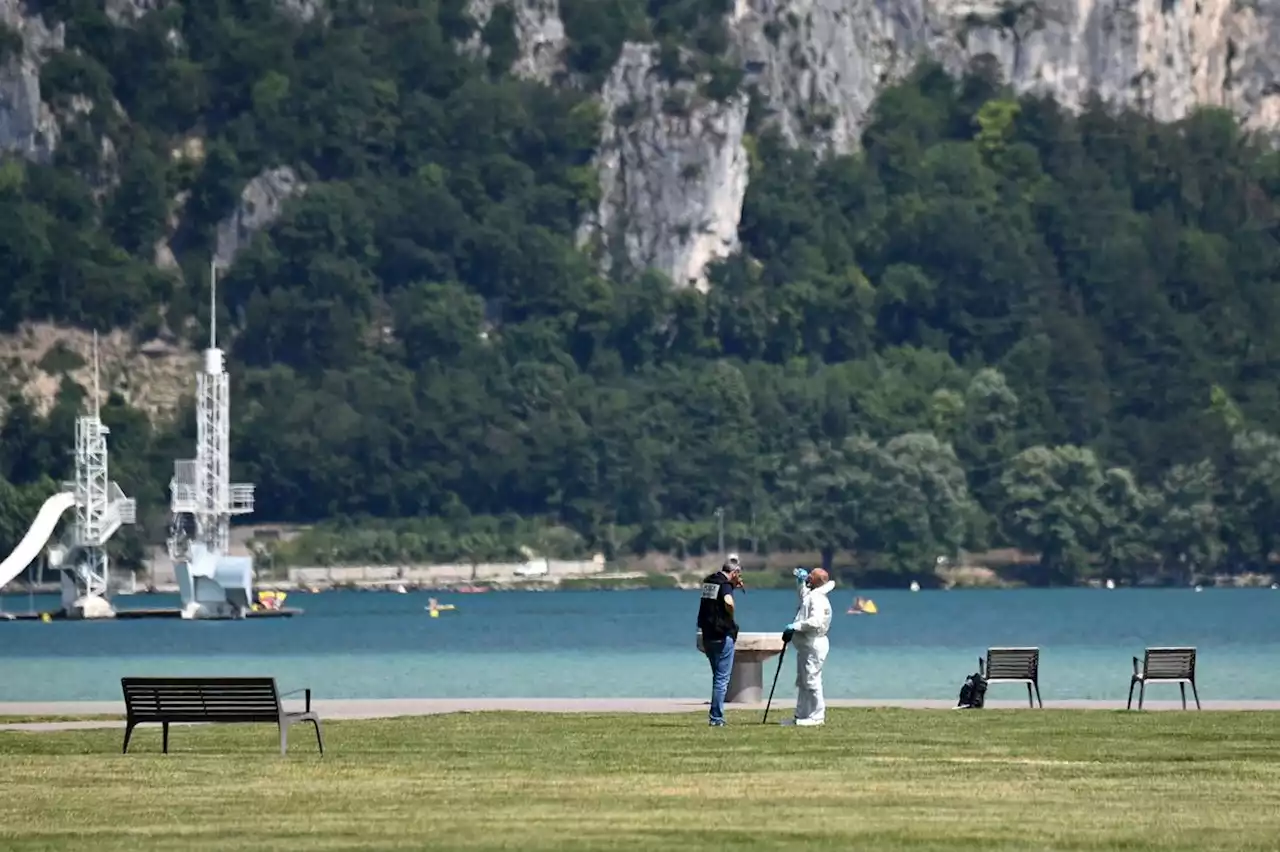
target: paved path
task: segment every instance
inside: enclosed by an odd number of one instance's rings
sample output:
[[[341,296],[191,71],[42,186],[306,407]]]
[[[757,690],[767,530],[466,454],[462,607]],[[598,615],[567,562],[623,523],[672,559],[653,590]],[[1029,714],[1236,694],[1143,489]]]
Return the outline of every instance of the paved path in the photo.
[[[706,699],[554,699],[513,698],[509,699],[435,699],[315,700],[312,707],[326,720],[382,718],[431,715],[447,713],[503,711],[604,713],[705,713],[707,705]],[[0,702],[0,716],[65,716],[124,715],[123,701],[80,701],[76,702]],[[52,731],[86,729],[118,728],[124,725],[123,719],[16,723],[5,723],[0,717],[0,731]],[[918,709],[951,709],[953,701],[919,699],[885,700],[833,699],[828,702],[828,707],[892,707]],[[1205,710],[1280,710],[1280,701],[1226,701],[1202,701]],[[1124,701],[1060,700],[1045,702],[1045,709],[1124,709]],[[1181,708],[1180,700],[1149,701],[1143,707],[1152,710],[1172,710]],[[1027,703],[1014,700],[992,700],[986,704],[991,709],[1025,708]],[[764,711],[764,701],[750,704],[730,704],[727,709]],[[786,701],[774,704],[774,712],[785,712],[793,706]],[[295,702],[285,699],[289,709],[293,711]]]

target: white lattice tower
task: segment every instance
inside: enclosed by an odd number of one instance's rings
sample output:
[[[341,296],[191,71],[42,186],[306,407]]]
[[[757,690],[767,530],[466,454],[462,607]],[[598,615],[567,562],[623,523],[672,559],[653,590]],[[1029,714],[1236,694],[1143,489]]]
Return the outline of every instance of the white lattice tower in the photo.
[[[75,563],[79,584],[84,594],[105,596],[108,586],[109,559],[105,547],[96,546],[105,525],[108,493],[108,462],[105,436],[110,432],[94,415],[78,417],[75,426],[76,435],[75,476],[76,513],[72,545],[80,551]]]
[[[229,377],[225,371],[224,354],[216,345],[216,267],[211,267],[211,346],[204,352],[203,367],[197,378],[197,442],[195,459],[175,462],[175,475],[171,485],[171,510],[175,518],[171,527],[170,554],[177,561],[187,558],[189,542],[200,542],[212,553],[228,554],[230,521],[233,515],[250,513],[253,509],[253,485],[230,483],[230,412]],[[191,516],[194,529],[188,531],[180,519],[183,514]]]
[[[73,560],[69,566],[76,574],[77,585],[81,594],[106,596],[109,588],[109,561],[107,543],[121,525],[136,523],[136,501],[126,497],[118,485],[110,480],[107,441],[110,430],[101,422],[99,403],[99,368],[97,350],[97,334],[94,338],[94,381],[91,413],[77,418],[75,426],[75,453],[73,493],[76,497],[76,510],[71,545]]]

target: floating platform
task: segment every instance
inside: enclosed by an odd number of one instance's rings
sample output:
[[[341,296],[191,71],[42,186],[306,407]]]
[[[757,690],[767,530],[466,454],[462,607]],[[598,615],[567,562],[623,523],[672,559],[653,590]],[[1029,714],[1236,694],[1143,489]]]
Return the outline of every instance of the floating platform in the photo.
[[[132,608],[117,611],[112,619],[74,619],[78,620],[101,621],[139,619],[181,619],[182,615],[180,608]],[[0,621],[35,621],[48,620],[71,620],[61,611],[54,612],[0,612]],[[280,608],[282,609],[249,611],[244,614],[244,619],[267,618],[286,618],[302,614],[305,610],[298,608]],[[232,618],[213,619],[205,618],[196,620],[240,620]]]

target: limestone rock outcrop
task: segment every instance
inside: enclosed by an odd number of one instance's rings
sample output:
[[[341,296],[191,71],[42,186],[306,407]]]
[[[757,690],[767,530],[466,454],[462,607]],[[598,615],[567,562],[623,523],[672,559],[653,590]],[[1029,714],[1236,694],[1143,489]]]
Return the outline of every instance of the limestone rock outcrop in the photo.
[[[56,148],[60,134],[56,116],[41,95],[40,69],[52,54],[65,48],[65,25],[48,25],[38,12],[30,10],[22,0],[0,0],[0,132],[0,152],[17,153],[33,161],[48,162]]]
[[[236,209],[218,225],[215,262],[221,268],[229,267],[239,252],[248,246],[255,234],[278,219],[287,200],[304,192],[306,187],[291,167],[283,166],[261,172],[248,182],[242,191]]]
[[[509,71],[519,76],[550,83],[557,73],[563,70],[563,52],[568,43],[557,0],[472,0],[468,8],[469,14],[481,30],[490,22],[496,9],[506,5],[514,14],[514,34],[519,47],[518,54]],[[488,55],[478,30],[465,47],[476,55]]]
[[[676,285],[706,288],[705,270],[710,261],[730,255],[738,246],[737,230],[748,180],[748,158],[743,142],[749,102],[742,95],[722,102],[705,98],[691,80],[673,84],[660,78],[652,46],[627,43],[601,93],[606,115],[597,163],[602,197],[596,215],[585,222],[579,241],[593,244],[604,269],[611,270],[621,257],[637,268],[653,267],[667,274]]]

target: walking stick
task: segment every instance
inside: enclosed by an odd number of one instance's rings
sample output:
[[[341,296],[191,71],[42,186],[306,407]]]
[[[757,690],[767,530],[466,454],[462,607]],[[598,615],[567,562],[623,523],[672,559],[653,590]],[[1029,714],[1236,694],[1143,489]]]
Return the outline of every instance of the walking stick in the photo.
[[[766,724],[768,714],[780,672],[787,647],[789,643],[784,640],[784,644],[782,652],[779,656],[779,661],[771,689],[762,720],[762,724]]]

